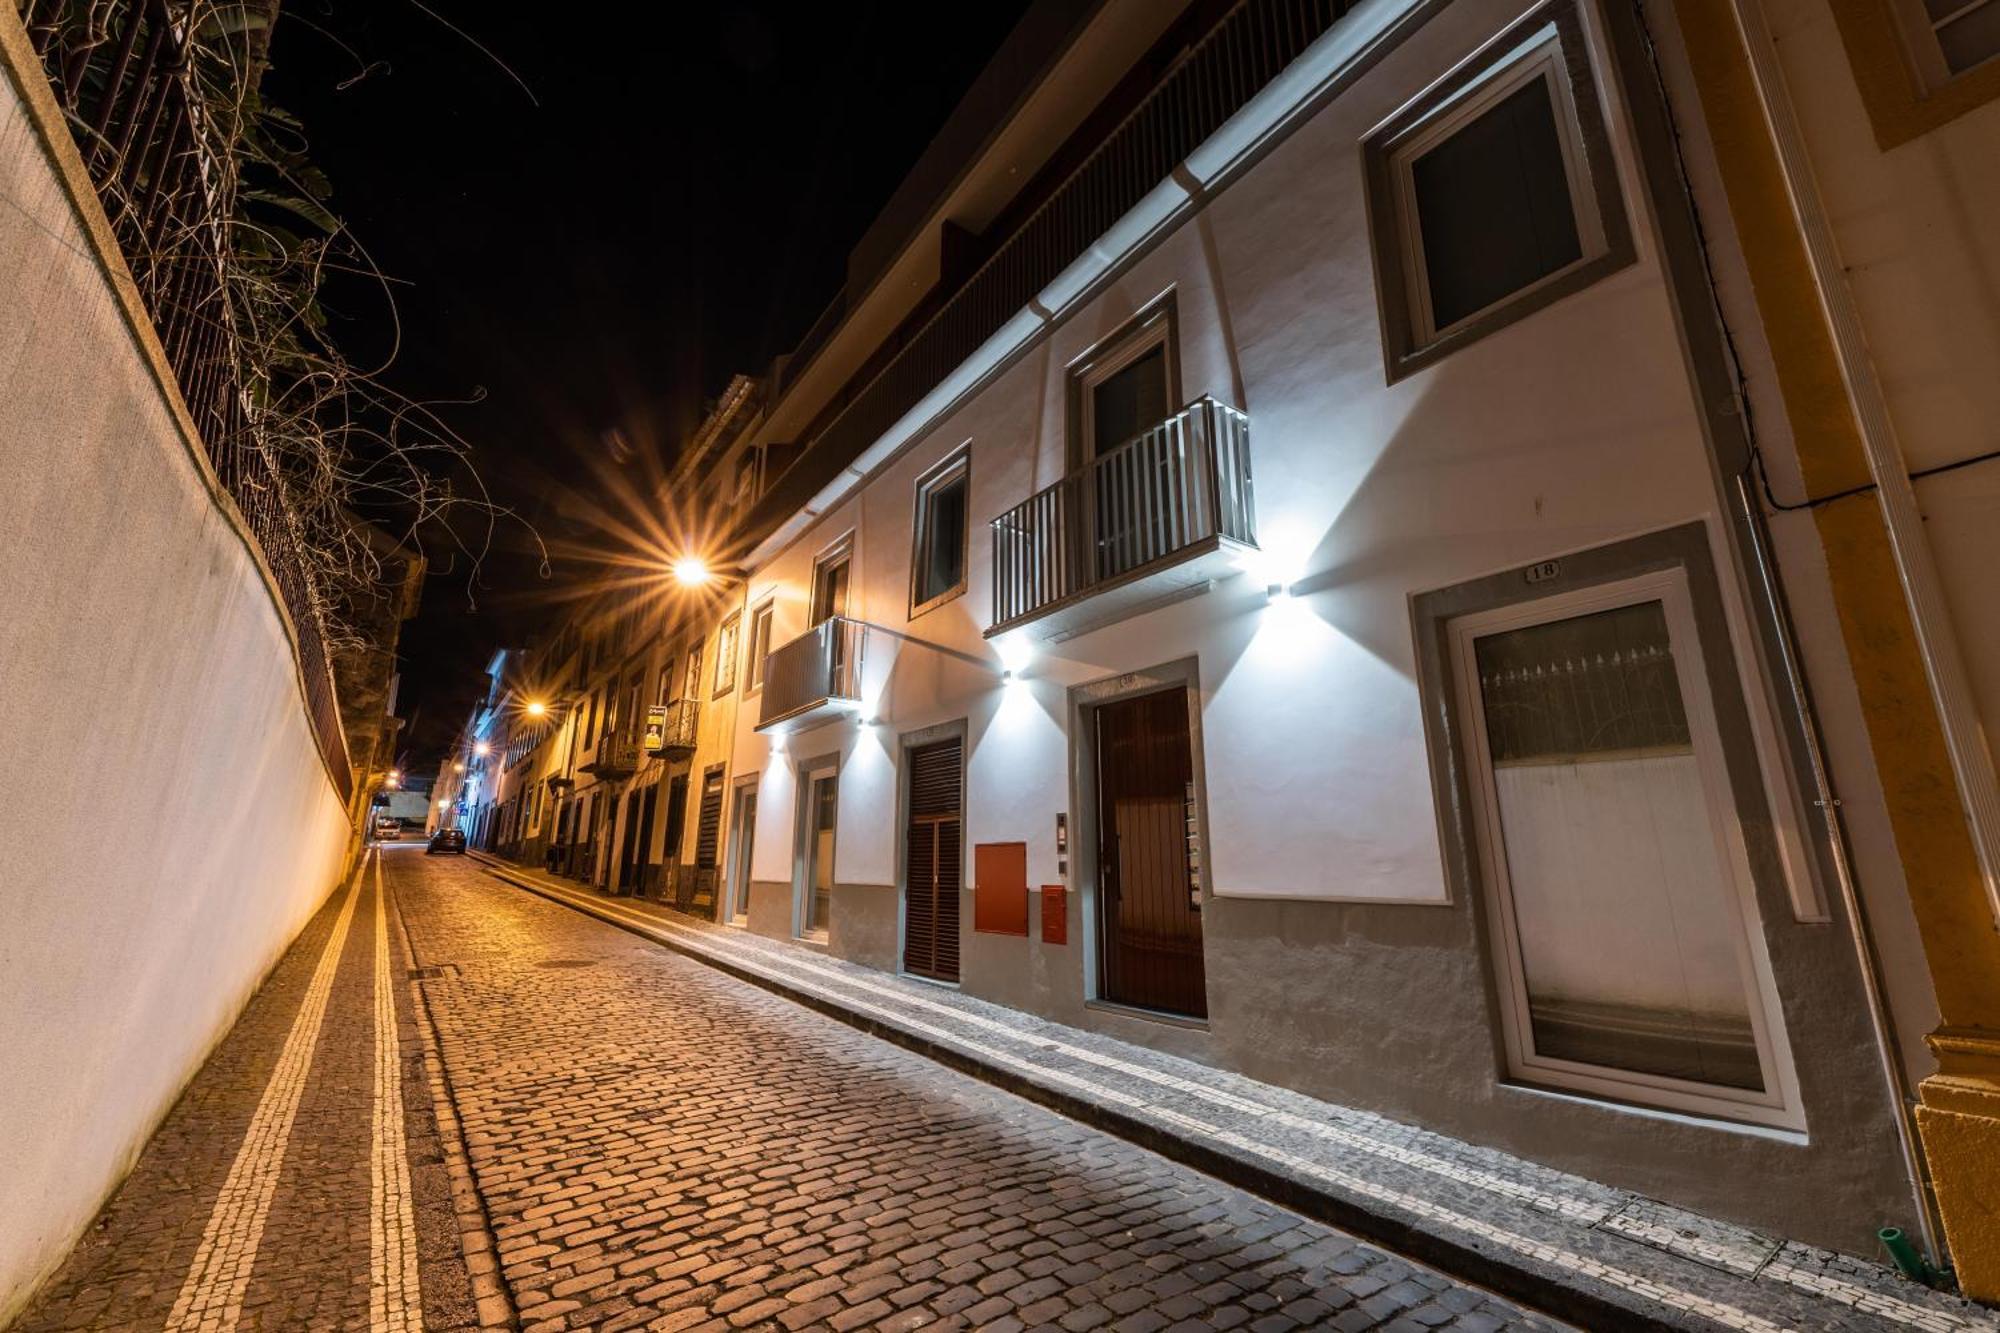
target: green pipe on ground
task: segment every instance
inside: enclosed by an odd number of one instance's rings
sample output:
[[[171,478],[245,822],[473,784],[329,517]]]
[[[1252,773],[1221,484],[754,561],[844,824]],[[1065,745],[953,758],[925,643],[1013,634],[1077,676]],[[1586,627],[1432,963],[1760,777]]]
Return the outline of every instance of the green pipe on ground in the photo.
[[[1927,1286],[1934,1286],[1939,1276],[1938,1270],[1917,1250],[1900,1227],[1883,1227],[1878,1232],[1878,1237],[1899,1271],[1904,1277]]]

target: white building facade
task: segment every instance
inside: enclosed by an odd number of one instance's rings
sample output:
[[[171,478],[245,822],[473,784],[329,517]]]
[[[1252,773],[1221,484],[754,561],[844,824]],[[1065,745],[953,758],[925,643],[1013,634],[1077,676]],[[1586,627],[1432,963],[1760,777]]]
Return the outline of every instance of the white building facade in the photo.
[[[1402,1118],[1687,1205],[1856,1253],[1884,1223],[1924,1230],[1930,1210],[1906,1105],[1937,1015],[1819,562],[1795,541],[1776,566],[1716,287],[1652,46],[1664,16],[1617,4],[1460,1],[1447,5],[1362,4],[1333,18],[1252,90],[1228,81],[1312,5],[1246,5],[1203,34],[1148,97],[1066,159],[1029,211],[990,210],[1031,240],[1089,212],[1088,190],[1159,160],[1146,145],[1176,97],[1237,94],[1231,115],[1172,156],[1053,279],[1030,288],[968,356],[931,360],[917,404],[862,430],[867,394],[801,430],[780,395],[741,440],[740,457],[804,440],[802,460],[772,485],[734,606],[743,646],[717,914],[745,928]],[[999,229],[982,271],[904,326],[880,379],[937,345],[994,271],[1033,271]],[[1053,79],[1023,97],[961,179],[997,178],[1063,87]],[[1829,744],[1857,850],[1852,860],[1825,775]],[[1131,15],[1103,7],[1071,49]],[[853,362],[883,345],[852,315]],[[846,327],[815,352],[837,362]]]

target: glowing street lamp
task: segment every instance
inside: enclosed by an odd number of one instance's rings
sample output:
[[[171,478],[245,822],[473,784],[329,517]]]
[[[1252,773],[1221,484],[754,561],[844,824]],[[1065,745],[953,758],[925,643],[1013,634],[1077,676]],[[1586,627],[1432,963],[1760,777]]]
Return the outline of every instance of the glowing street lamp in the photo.
[[[483,740],[476,743],[474,747],[474,751],[475,755],[483,758],[489,755],[491,751],[491,744]]]
[[[705,561],[695,556],[690,555],[677,558],[671,566],[671,573],[675,580],[684,587],[699,587],[707,584],[713,576]]]
[[[462,774],[466,771],[466,765],[462,762],[457,762],[454,766],[455,772]]]
[[[526,703],[525,711],[529,717],[540,718],[546,715],[548,711],[548,705],[540,700],[532,700]]]

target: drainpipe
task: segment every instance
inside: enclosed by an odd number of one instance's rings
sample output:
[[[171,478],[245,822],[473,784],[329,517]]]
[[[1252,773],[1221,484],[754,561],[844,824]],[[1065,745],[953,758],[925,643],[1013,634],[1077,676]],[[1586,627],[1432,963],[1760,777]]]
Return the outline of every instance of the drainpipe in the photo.
[[[1799,718],[1814,806],[1822,813],[1828,857],[1847,917],[1881,1072],[1894,1103],[1898,1153],[1914,1190],[1920,1236],[1930,1253],[1943,1254],[1942,1228],[1927,1160],[1920,1147],[1914,1119],[1915,1101],[1887,1002],[1880,961],[1854,874],[1839,800],[1833,788],[1822,745],[1820,723],[1800,663],[1789,604],[1768,541],[1768,531],[1745,470],[1734,479],[1756,578],[1773,612],[1771,637],[1778,651],[1778,664],[1791,705]]]
[[[1705,307],[1686,315],[1691,326],[1710,319],[1722,333],[1716,372],[1727,377],[1727,388],[1738,405],[1732,413],[1743,446],[1742,464],[1729,479],[1737,512],[1733,524],[1753,587],[1753,601],[1762,602],[1762,638],[1797,727],[1797,757],[1824,832],[1825,863],[1845,910],[1884,1088],[1891,1099],[1899,1155],[1911,1187],[1920,1237],[1933,1253],[1942,1253],[1942,1227],[1928,1167],[1914,1120],[1916,1101],[1901,1055],[1872,932],[1855,877],[1841,809],[1825,757],[1820,719],[1804,673],[1783,578],[1771,547],[1765,513],[1751,484],[1756,452],[1745,410],[1746,390],[1716,297],[1716,284],[1706,242],[1696,226],[1690,240],[1700,258]],[[1651,75],[1663,114],[1670,103],[1655,46],[1644,19],[1636,16],[1629,32],[1641,46],[1633,55]],[[1670,123],[1663,121],[1664,149],[1677,160],[1678,191],[1689,191],[1689,176]],[[1697,212],[1694,198],[1684,196],[1690,222]]]
[[[1983,735],[1909,475],[1813,179],[1799,129],[1776,66],[1775,47],[1755,0],[1731,0],[1790,198],[1833,337],[1834,348],[1875,489],[1970,832],[1993,925],[2000,930],[2000,783]]]

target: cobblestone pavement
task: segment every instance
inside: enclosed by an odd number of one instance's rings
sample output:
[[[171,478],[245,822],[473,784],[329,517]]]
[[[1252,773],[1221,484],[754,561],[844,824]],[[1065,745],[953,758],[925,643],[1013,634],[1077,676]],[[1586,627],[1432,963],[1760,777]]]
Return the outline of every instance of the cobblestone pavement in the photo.
[[[1557,1326],[1426,1270],[565,908],[500,885],[473,865],[404,855],[387,858],[417,963],[444,969],[424,989],[507,1283],[527,1329],[938,1328],[1176,1329],[1549,1329]]]
[[[389,896],[378,912],[373,866],[316,915],[163,1123],[126,1182],[15,1329],[523,1329],[1180,1329],[1557,1329],[1555,1324],[607,925],[411,847],[381,857]]]
[[[373,874],[364,874],[354,892],[338,891],[303,931],[156,1132],[131,1173],[60,1270],[13,1328],[18,1333],[63,1329],[327,1330],[403,1326],[443,1330],[478,1326],[394,922],[386,970],[377,961],[378,920]],[[374,1180],[374,1108],[389,1100],[377,1067],[387,1050],[402,1093],[406,1188],[401,1194],[417,1247],[422,1310],[400,1311],[371,1287],[377,1200],[391,1196]],[[378,1000],[397,1017],[394,1046],[383,1046],[374,1021]]]

